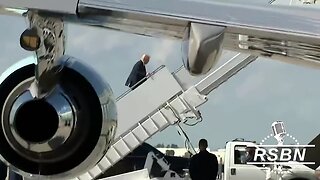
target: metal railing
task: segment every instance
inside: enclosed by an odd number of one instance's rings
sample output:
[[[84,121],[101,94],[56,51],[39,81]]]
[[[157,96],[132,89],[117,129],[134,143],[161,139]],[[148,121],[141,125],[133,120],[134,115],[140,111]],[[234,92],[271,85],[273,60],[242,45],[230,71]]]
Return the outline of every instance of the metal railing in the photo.
[[[132,91],[137,87],[141,85],[140,83],[151,77],[156,73],[165,67],[165,65],[162,65],[160,66],[150,73],[150,76],[147,76],[142,79],[139,81],[134,85],[126,91],[116,98],[116,101],[118,101]]]

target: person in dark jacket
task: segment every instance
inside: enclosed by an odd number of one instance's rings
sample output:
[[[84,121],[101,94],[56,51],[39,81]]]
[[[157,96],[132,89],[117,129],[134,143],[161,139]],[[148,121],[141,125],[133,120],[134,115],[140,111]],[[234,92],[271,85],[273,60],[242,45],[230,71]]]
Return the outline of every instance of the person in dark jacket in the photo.
[[[132,70],[129,76],[126,81],[125,85],[130,87],[132,90],[136,88],[144,82],[145,82],[147,78],[146,77],[147,75],[145,65],[149,62],[150,58],[150,56],[144,53],[140,60],[136,63],[132,69]],[[143,79],[145,80],[142,80]]]
[[[203,139],[202,138],[199,142],[199,148],[200,152],[192,157],[191,158],[189,169],[189,172],[192,180],[216,180],[217,175],[218,171],[218,163],[216,155],[213,154],[207,151],[206,149],[208,146],[207,140]]]

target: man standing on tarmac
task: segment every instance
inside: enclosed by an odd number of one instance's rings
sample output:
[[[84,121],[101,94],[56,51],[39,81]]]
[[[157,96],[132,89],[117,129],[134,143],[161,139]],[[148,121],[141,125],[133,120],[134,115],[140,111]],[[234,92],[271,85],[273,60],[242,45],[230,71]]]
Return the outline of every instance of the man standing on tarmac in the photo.
[[[199,148],[200,152],[192,157],[190,163],[189,172],[192,180],[216,180],[217,175],[218,171],[218,163],[216,155],[212,154],[205,149],[209,146],[206,139],[201,139],[199,142]]]

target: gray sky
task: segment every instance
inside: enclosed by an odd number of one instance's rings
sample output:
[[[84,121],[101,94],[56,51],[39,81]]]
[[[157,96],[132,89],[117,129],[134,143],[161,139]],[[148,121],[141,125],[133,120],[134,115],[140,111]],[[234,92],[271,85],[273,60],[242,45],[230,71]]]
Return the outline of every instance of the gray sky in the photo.
[[[210,149],[223,148],[226,141],[239,137],[260,142],[260,140],[271,133],[270,125],[273,121],[280,120],[284,121],[288,133],[294,135],[301,143],[307,143],[319,133],[320,101],[320,86],[319,82],[320,70],[312,69],[281,63],[275,60],[259,59],[239,73],[208,96],[209,101],[200,108],[204,121],[193,127],[184,127],[195,146],[200,138],[208,138]],[[150,53],[152,60],[147,66],[148,71],[151,71],[160,65],[165,64],[172,71],[182,65],[180,47],[180,42],[169,40],[138,36],[110,30],[76,25],[67,25],[68,34],[67,54],[83,59],[92,66],[109,82],[117,96],[126,90],[124,83],[133,65],[139,58],[142,53]],[[17,61],[31,55],[19,47],[19,37],[26,27],[26,21],[22,18],[16,17],[0,16],[1,27],[0,59],[1,63],[0,73]],[[158,143],[175,143],[182,146],[183,142],[173,126],[152,137],[148,142],[154,145]],[[254,0],[255,3],[265,3],[266,1]]]

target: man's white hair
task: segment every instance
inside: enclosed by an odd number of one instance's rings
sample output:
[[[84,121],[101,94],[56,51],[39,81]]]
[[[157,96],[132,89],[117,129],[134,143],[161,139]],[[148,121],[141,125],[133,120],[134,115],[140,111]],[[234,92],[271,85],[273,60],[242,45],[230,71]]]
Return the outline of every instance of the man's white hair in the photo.
[[[141,60],[143,60],[147,55],[150,59],[150,55],[146,54],[143,54],[140,59]]]

